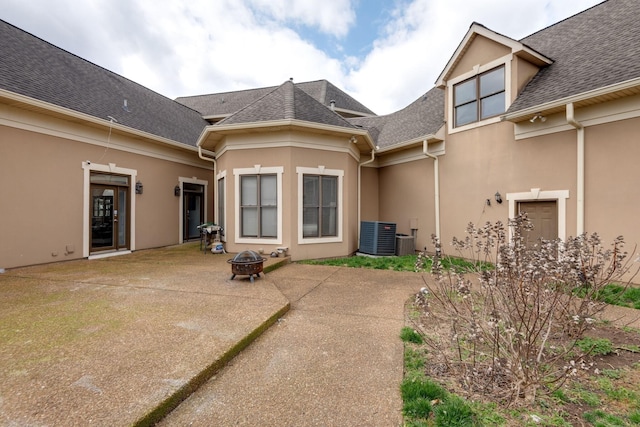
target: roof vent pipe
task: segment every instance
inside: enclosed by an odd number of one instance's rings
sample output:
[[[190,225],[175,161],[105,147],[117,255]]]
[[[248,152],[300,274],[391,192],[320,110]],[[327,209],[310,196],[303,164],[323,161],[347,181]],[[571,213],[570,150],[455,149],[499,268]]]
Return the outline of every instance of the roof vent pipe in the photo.
[[[331,101],[330,99],[330,107],[333,112],[335,109],[335,107],[336,101],[332,99]]]

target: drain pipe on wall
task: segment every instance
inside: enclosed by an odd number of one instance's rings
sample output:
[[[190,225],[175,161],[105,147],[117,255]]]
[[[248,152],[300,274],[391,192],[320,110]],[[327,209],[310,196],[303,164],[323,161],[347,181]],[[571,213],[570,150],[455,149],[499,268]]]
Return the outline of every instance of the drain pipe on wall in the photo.
[[[217,193],[216,177],[217,169],[217,162],[215,157],[207,157],[203,155],[201,146],[198,144],[198,157],[206,161],[209,161],[213,163],[213,195],[212,206],[215,206],[215,201]],[[214,221],[217,225],[216,211],[217,210],[213,209],[213,215]]]
[[[584,233],[585,223],[584,217],[585,209],[584,203],[585,183],[585,150],[584,127],[582,124],[575,119],[573,102],[566,105],[566,116],[567,122],[577,130],[577,226],[576,235],[580,235]]]
[[[361,212],[361,170],[362,166],[372,163],[375,159],[375,150],[371,150],[371,157],[370,159],[360,163],[358,163],[358,175],[357,180],[358,178],[357,199],[357,210],[358,208],[357,215],[357,241],[358,247],[360,244],[360,234]]]
[[[423,142],[423,154],[427,157],[434,159],[434,192],[435,198],[434,202],[435,210],[435,234],[439,242],[440,240],[440,205],[439,182],[439,160],[438,156],[428,153],[428,143],[426,139]]]

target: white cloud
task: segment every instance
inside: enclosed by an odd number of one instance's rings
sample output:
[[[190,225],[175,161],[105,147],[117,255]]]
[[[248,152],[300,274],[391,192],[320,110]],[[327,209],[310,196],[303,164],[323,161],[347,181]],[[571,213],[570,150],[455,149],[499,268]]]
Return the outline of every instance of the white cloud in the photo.
[[[337,37],[345,36],[355,21],[356,16],[351,1],[345,0],[249,0],[258,10],[268,13],[277,21],[283,23],[289,22],[297,23],[312,27],[316,27],[322,32]]]

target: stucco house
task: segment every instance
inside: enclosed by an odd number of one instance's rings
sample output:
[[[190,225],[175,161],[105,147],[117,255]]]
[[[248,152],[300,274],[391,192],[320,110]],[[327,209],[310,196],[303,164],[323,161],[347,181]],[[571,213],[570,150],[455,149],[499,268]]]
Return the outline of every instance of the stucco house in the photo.
[[[640,241],[636,219],[640,121],[640,3],[634,0],[609,0],[518,41],[473,22],[433,87],[402,110],[381,117],[326,80],[299,83],[289,80],[277,86],[228,93],[181,97],[173,101],[0,21],[0,268],[126,253],[133,250],[175,244],[199,237],[197,225],[207,221],[223,225],[226,250],[232,253],[251,248],[268,253],[281,248],[295,260],[348,255],[358,251],[361,220],[396,223],[396,232],[414,236],[416,249],[431,248],[431,234],[438,235],[443,243],[463,234],[467,224],[509,219],[524,209],[533,220],[536,236],[564,238],[584,232],[599,232],[606,241],[622,234],[630,245]]]

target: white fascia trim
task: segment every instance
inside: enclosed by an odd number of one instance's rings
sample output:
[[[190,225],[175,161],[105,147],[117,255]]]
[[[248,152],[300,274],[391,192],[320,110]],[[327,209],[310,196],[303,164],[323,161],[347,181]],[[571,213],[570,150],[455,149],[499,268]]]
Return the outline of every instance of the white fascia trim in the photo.
[[[564,108],[569,103],[578,103],[582,101],[620,91],[622,91],[640,86],[640,78],[635,78],[626,81],[588,91],[562,98],[500,116],[502,120],[515,121],[525,118],[550,109]]]
[[[205,142],[206,138],[209,133],[235,133],[243,131],[253,131],[257,129],[282,128],[287,127],[296,127],[338,134],[344,134],[348,136],[362,136],[371,150],[376,148],[367,130],[361,129],[323,124],[294,119],[284,119],[271,121],[243,123],[224,125],[217,124],[206,126],[197,142],[196,146],[201,146]]]
[[[513,54],[524,52],[531,57],[535,58],[542,64],[552,64],[552,60],[529,48],[515,40],[492,31],[485,27],[476,23],[473,23],[463,39],[447,64],[444,69],[438,77],[435,84],[438,87],[444,87],[445,83],[444,79],[457,63],[459,57],[476,35],[480,35],[491,40],[510,48]]]
[[[344,208],[343,191],[343,185],[344,171],[336,169],[326,169],[323,165],[316,168],[304,167],[296,167],[298,187],[297,197],[298,203],[298,244],[302,245],[309,244],[337,243],[343,241],[343,212]],[[340,202],[337,212],[338,230],[337,236],[333,237],[307,238],[303,238],[303,179],[305,174],[332,176],[338,176],[338,193],[337,197]]]
[[[184,244],[184,232],[183,228],[184,212],[183,208],[184,200],[184,183],[188,183],[200,185],[204,185],[204,218],[207,218],[208,208],[208,181],[204,180],[197,179],[196,177],[191,178],[183,177],[178,177],[180,192],[178,207],[178,215],[179,242]]]
[[[447,124],[449,134],[452,134],[465,131],[479,127],[491,124],[499,123],[502,119],[500,115],[470,123],[466,125],[455,127],[455,120],[454,93],[453,88],[456,84],[474,77],[485,72],[500,66],[504,66],[505,82],[505,102],[504,111],[507,111],[510,105],[511,93],[511,66],[513,55],[509,54],[483,65],[477,65],[470,71],[459,76],[454,79],[447,81],[447,101],[448,108],[447,115],[450,119]]]
[[[569,190],[561,190],[543,191],[538,188],[532,188],[529,192],[509,193],[505,194],[509,204],[509,218],[515,218],[517,203],[521,201],[552,200],[557,201],[558,227],[558,238],[564,241],[566,238],[566,201],[569,197]],[[512,237],[510,228],[509,232],[510,238]]]
[[[106,165],[87,162],[83,160],[82,165],[84,174],[83,185],[83,257],[89,258],[90,254],[90,250],[89,246],[91,225],[89,220],[90,198],[90,175],[92,171],[104,172],[107,173],[125,175],[130,177],[129,197],[130,209],[130,240],[130,252],[136,249],[136,230],[135,226],[136,222],[136,207],[135,186],[137,174],[137,170],[133,169],[119,167],[114,163],[110,163]],[[118,254],[122,252],[113,252],[113,254]]]
[[[235,226],[235,243],[256,244],[282,244],[283,205],[282,186],[282,175],[284,171],[284,167],[280,166],[276,167],[263,167],[260,165],[255,165],[251,168],[233,168],[234,180],[235,208],[234,220]],[[258,175],[261,174],[276,174],[277,180],[277,238],[245,238],[240,236],[240,176],[245,175]]]

